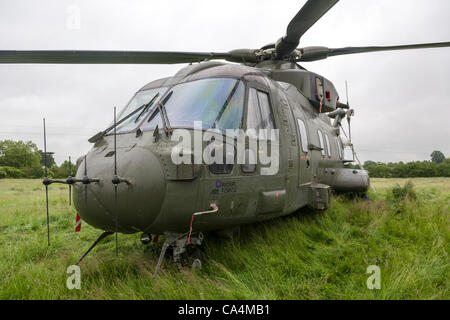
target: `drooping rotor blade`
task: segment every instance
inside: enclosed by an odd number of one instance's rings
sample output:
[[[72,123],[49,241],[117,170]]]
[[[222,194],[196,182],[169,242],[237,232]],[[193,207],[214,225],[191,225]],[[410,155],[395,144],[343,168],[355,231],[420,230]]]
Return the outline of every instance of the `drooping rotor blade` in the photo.
[[[10,51],[0,50],[0,63],[21,63],[58,64],[174,64],[181,63],[200,62],[204,60],[219,59],[225,59],[231,57],[230,53],[196,52],[176,52],[142,51],[73,51],[69,50],[65,51]]]
[[[436,43],[431,43],[415,44],[407,45],[385,46],[350,47],[337,48],[317,47],[309,47],[301,48],[300,50],[302,54],[300,59],[297,61],[301,61],[305,62],[321,60],[331,56],[336,56],[343,55],[360,53],[377,52],[384,51],[405,50],[418,49],[431,48],[450,47],[450,42],[440,42]]]
[[[290,22],[287,28],[286,35],[278,40],[276,44],[276,57],[280,59],[289,55],[292,51],[296,49],[303,34],[313,25],[330,9],[339,1],[337,0],[308,0],[305,4]]]

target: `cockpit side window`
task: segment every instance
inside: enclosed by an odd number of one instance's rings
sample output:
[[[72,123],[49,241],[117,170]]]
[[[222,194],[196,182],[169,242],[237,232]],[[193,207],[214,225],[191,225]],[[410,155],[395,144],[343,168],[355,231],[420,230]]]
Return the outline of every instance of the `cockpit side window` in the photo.
[[[253,129],[257,130],[264,129],[270,130],[271,129],[275,129],[275,123],[273,114],[271,109],[269,95],[265,92],[258,90],[254,88],[250,88],[249,91],[248,101],[247,116],[247,129]]]
[[[255,89],[251,88],[250,87],[248,99],[247,118],[247,129],[258,129],[260,125],[261,121],[261,114],[259,110],[259,105],[258,101],[257,92]]]

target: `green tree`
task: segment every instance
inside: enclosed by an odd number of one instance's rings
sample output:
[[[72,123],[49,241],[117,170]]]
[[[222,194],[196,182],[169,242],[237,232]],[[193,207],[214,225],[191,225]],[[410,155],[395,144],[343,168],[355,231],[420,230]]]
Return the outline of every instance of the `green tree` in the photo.
[[[55,178],[67,178],[69,175],[69,163],[66,159],[59,167],[56,167],[52,168],[54,175]],[[75,164],[73,162],[71,165],[71,171],[70,175],[75,177],[77,169]]]
[[[369,160],[367,161],[365,161],[363,165],[365,167],[373,165],[376,165],[376,162]]]
[[[0,166],[5,166],[17,168],[24,168],[26,167],[31,168],[40,166],[41,157],[38,151],[36,144],[30,141],[25,142],[23,141],[2,140],[0,143]]]
[[[438,164],[443,162],[445,159],[445,155],[440,151],[433,151],[430,156],[431,156],[431,161]]]
[[[434,176],[441,177],[450,177],[450,158],[446,158],[442,163],[436,165]]]
[[[72,162],[73,163],[69,164],[69,160],[68,162],[67,160],[63,162],[60,167],[62,169],[64,169],[68,176],[69,170],[69,168],[71,168],[70,172],[71,176],[75,176],[76,174],[77,169],[76,164]]]

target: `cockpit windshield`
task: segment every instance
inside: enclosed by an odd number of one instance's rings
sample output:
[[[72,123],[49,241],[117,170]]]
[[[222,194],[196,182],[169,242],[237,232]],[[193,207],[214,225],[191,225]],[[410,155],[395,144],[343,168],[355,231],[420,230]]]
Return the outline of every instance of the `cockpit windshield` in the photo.
[[[116,129],[117,133],[121,133],[128,132],[136,128],[139,122],[146,118],[150,110],[154,109],[158,101],[164,94],[167,90],[167,87],[160,88],[155,88],[147,90],[137,92],[134,96],[129,102],[126,107],[121,110],[117,117],[117,123],[121,120],[126,117],[134,111],[144,105],[149,104],[149,102],[153,102],[152,105],[149,105],[133,115],[118,125]]]
[[[172,128],[181,127],[194,127],[194,121],[202,121],[202,128],[215,128],[220,130],[231,129],[240,129],[244,103],[245,87],[242,81],[237,79],[225,78],[206,78],[176,85],[170,89],[172,92],[171,96],[164,105],[170,125]],[[157,109],[142,126],[142,130],[152,130],[157,126],[162,128],[162,120]]]

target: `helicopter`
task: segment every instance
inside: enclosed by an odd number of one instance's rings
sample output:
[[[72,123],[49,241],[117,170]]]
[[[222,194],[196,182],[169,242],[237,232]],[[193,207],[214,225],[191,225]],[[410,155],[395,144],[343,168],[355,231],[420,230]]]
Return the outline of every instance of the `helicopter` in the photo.
[[[103,238],[116,234],[116,255],[118,246],[118,233],[130,234],[141,232],[141,243],[148,244],[160,235],[165,237],[154,274],[158,272],[165,256],[170,256],[174,262],[200,267],[203,262],[200,248],[206,232],[212,231],[221,236],[234,237],[239,235],[240,226],[292,214],[305,207],[320,210],[329,209],[331,192],[354,194],[366,197],[371,182],[368,173],[360,164],[351,139],[350,123],[354,112],[347,101],[342,102],[334,84],[323,76],[307,70],[299,63],[316,61],[335,56],[380,51],[449,47],[450,42],[404,45],[332,48],[322,47],[299,47],[301,37],[339,0],[308,0],[289,23],[285,34],[275,42],[256,49],[238,49],[227,52],[85,51],[0,51],[0,63],[103,64],[189,64],[171,77],[155,80],[140,88],[118,115],[114,109],[114,120],[109,127],[88,139],[94,145],[87,154],[77,159],[77,174],[64,180],[49,179],[46,172],[43,182],[46,189],[48,241],[49,233],[48,186],[54,183],[67,184],[73,191],[74,204],[82,220],[94,227],[104,231],[80,259],[77,265]],[[345,159],[344,148],[351,148],[353,159]],[[347,167],[352,162],[358,162],[361,169]],[[348,132],[341,125],[347,120]]]

